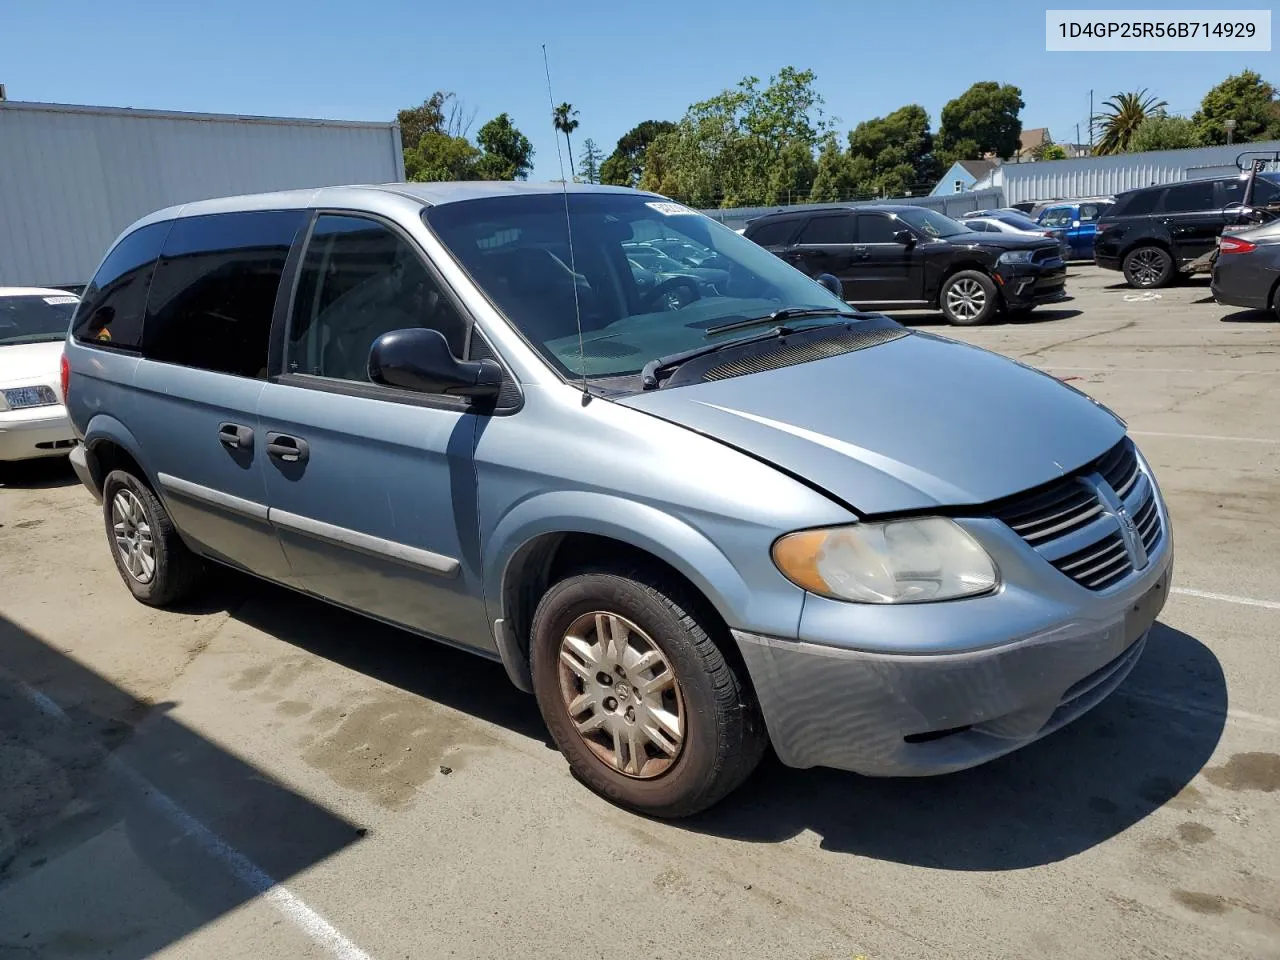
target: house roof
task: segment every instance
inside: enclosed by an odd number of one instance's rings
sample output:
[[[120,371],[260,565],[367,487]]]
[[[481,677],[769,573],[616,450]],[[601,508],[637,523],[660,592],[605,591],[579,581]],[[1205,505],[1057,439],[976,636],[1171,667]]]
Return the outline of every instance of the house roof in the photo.
[[[992,160],[961,160],[957,162],[971,175],[977,179],[984,177],[993,169],[998,165]]]
[[[1022,130],[1019,140],[1019,154],[1026,153],[1047,142],[1051,141],[1050,133],[1048,128],[1033,128]]]

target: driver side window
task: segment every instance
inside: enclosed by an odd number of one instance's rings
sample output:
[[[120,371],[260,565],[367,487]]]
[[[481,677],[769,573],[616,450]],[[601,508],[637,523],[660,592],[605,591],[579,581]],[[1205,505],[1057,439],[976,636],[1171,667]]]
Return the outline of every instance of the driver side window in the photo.
[[[419,327],[439,330],[456,356],[465,359],[468,326],[427,269],[421,254],[396,232],[375,221],[356,216],[322,215],[316,221],[302,264],[290,321],[286,366],[287,372],[368,383],[368,356],[373,343],[381,334],[399,329]]]

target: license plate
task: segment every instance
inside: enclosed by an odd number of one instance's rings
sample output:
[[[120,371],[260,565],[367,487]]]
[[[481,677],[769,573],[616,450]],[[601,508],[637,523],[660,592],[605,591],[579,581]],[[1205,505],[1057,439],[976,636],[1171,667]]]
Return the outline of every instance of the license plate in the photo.
[[[1167,592],[1164,579],[1153,587],[1129,608],[1125,618],[1125,635],[1126,647],[1134,642],[1152,625],[1162,609],[1165,602]]]
[[[54,401],[48,387],[32,386],[24,387],[5,389],[4,394],[5,400],[11,409],[17,409],[48,404]]]

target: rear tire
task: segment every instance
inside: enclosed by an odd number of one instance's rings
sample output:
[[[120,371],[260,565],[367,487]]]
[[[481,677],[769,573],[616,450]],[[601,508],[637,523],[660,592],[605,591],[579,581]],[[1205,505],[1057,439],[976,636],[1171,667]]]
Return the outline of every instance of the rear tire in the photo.
[[[671,577],[642,568],[596,568],[567,577],[550,588],[539,603],[532,622],[530,659],[535,693],[544,720],[575,776],[595,792],[618,805],[659,818],[685,817],[709,808],[741,784],[756,767],[768,743],[755,698],[745,676],[727,659],[712,635],[723,630],[700,597]]]
[[[183,542],[162,503],[142,480],[126,470],[112,470],[103,482],[103,515],[109,547],[120,575],[135,598],[145,604],[159,607],[172,604],[189,595],[204,574],[204,564]]]
[[[1272,295],[1271,306],[1271,310],[1277,320],[1280,320],[1280,283],[1277,283]]]
[[[999,308],[998,295],[994,282],[984,273],[974,270],[956,272],[944,282],[939,295],[939,303],[942,313],[950,324],[965,326],[977,326],[988,322],[995,316]]]
[[[1172,257],[1163,247],[1147,244],[1135,248],[1125,255],[1122,264],[1123,273],[1129,285],[1136,289],[1153,289],[1167,286],[1173,278],[1174,266]]]

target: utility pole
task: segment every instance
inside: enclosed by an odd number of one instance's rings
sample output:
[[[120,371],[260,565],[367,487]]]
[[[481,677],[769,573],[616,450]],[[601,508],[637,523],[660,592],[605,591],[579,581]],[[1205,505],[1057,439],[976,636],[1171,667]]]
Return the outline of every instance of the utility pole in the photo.
[[[1089,118],[1088,122],[1090,134],[1089,143],[1091,156],[1093,152],[1094,114],[1094,92],[1091,88],[1090,93],[1090,101]]]
[[[1077,146],[1081,143],[1079,126],[1078,122],[1075,127],[1076,131],[1076,138],[1075,142]]]

